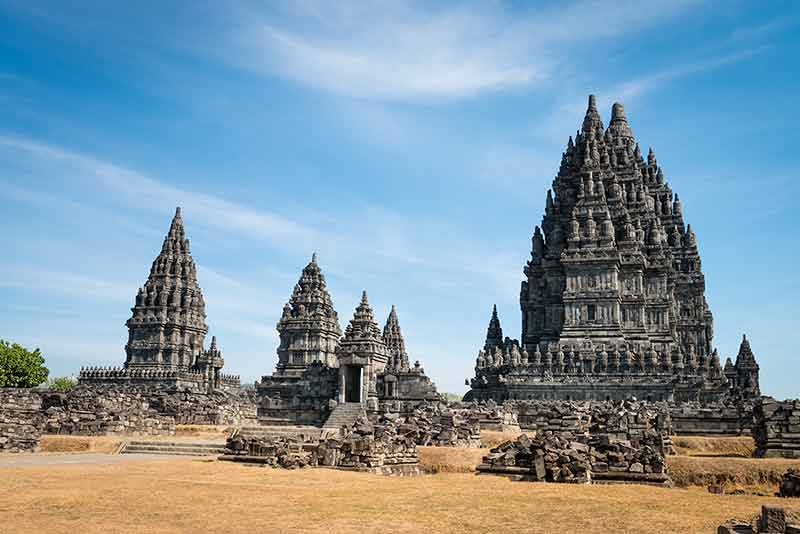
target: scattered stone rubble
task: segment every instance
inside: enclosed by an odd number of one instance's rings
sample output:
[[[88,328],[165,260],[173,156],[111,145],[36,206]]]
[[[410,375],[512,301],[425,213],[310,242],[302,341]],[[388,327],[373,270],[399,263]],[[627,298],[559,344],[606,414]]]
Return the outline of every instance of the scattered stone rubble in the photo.
[[[789,469],[784,475],[780,487],[780,497],[800,497],[800,470],[794,469]]]
[[[769,397],[764,397],[756,402],[753,410],[754,424],[752,433],[756,443],[755,456],[767,458],[800,458],[800,399],[779,401]]]
[[[317,440],[299,436],[252,436],[236,433],[227,440],[226,453],[220,459],[261,464],[285,468],[314,467],[327,467],[398,476],[416,475],[421,473],[416,446],[413,439],[400,432],[401,422],[395,417],[381,417],[373,424],[365,417],[360,417],[353,425],[343,428],[341,432],[326,435]]]
[[[718,527],[717,534],[800,534],[800,514],[787,511],[780,507],[763,505],[760,516],[758,516],[751,522],[747,522],[736,519],[731,519]]]
[[[669,413],[666,406],[629,401],[620,403],[606,402],[522,402],[513,403],[525,416],[519,416],[528,428],[533,427],[533,437],[526,436],[502,444],[490,453],[479,468],[480,472],[512,475],[531,480],[567,481],[626,482],[635,482],[663,485],[671,485],[666,469],[665,456],[672,452]],[[541,460],[538,466],[530,463],[540,449],[549,455],[544,461],[545,471],[569,464],[561,476],[542,477]],[[585,462],[588,474],[584,477],[581,462]]]
[[[489,399],[489,401],[460,403],[455,403],[451,405],[453,409],[463,414],[477,419],[481,429],[502,432],[520,432],[521,430],[518,420],[516,411],[511,403],[497,403],[493,400]]]
[[[457,447],[464,448],[476,448],[481,446],[480,435],[481,428],[478,415],[452,409],[441,403],[436,404],[426,404],[416,409],[413,413],[406,416],[399,416],[399,430],[403,435],[412,439],[419,446]],[[386,415],[385,417],[397,417],[390,415]]]
[[[41,435],[41,398],[36,390],[11,388],[0,388],[0,452],[33,452],[38,449]]]
[[[546,432],[543,436],[531,438],[524,434],[515,440],[505,442],[494,448],[483,459],[477,469],[479,473],[490,473],[510,476],[517,480],[582,483],[587,483],[591,480],[590,473],[589,446],[565,438],[551,432]]]

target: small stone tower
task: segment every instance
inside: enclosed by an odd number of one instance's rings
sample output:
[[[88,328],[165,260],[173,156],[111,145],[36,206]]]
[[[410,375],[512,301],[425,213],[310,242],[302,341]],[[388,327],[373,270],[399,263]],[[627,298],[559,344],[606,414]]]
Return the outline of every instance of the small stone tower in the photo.
[[[149,276],[143,287],[139,289],[131,317],[126,324],[129,330],[128,342],[125,347],[126,355],[125,368],[154,367],[169,369],[185,369],[193,366],[197,357],[202,353],[208,328],[205,322],[205,304],[201,290],[198,284],[196,268],[189,249],[189,240],[185,238],[184,228],[180,208],[178,207],[160,252],[153,262]]]
[[[484,352],[488,352],[498,347],[502,347],[504,342],[503,333],[499,319],[496,305],[494,305],[487,332],[484,348]]]
[[[339,367],[339,403],[366,403],[368,410],[378,410],[378,397],[376,385],[377,375],[385,369],[389,358],[389,352],[384,341],[379,327],[375,321],[373,312],[369,304],[366,291],[364,291],[360,302],[337,350],[337,356]]]
[[[309,264],[304,268],[289,300],[283,309],[283,314],[277,325],[280,341],[278,349],[278,362],[276,368],[276,376],[300,376],[307,367],[317,361],[332,367],[337,365],[335,353],[341,334],[337,313],[334,308],[330,295],[327,290],[325,278],[317,262],[315,253]]]
[[[406,351],[405,344],[400,328],[395,306],[393,304],[383,331],[383,339],[389,352],[389,357],[388,368],[394,370],[400,371],[409,369],[409,362],[408,355]]]
[[[735,376],[734,391],[743,399],[754,399],[761,395],[759,384],[759,366],[753,353],[746,335],[743,335],[743,337],[736,360],[735,367],[736,372]]]

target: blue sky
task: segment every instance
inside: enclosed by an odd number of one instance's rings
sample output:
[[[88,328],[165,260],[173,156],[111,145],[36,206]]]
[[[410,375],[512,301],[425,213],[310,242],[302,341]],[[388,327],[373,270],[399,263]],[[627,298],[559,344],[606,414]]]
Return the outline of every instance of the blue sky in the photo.
[[[381,324],[395,303],[412,360],[419,359],[443,391],[463,391],[495,302],[507,335],[520,336],[519,288],[534,226],[540,222],[546,194],[568,137],[579,127],[589,93],[596,93],[606,123],[612,101],[622,101],[641,147],[652,146],[698,237],[720,354],[733,357],[745,331],[761,364],[763,391],[780,397],[797,396],[798,282],[795,266],[800,225],[792,208],[800,195],[797,109],[800,92],[800,8],[796,2],[621,1],[436,3],[386,2],[60,2],[0,0],[0,248],[0,336],[43,349],[54,376],[75,373],[81,365],[121,365],[129,309],[166,232],[175,207],[180,204],[207,303],[208,324],[223,348],[227,370],[249,382],[274,369],[277,338],[274,326],[301,270],[316,250],[344,328],[365,288]]]

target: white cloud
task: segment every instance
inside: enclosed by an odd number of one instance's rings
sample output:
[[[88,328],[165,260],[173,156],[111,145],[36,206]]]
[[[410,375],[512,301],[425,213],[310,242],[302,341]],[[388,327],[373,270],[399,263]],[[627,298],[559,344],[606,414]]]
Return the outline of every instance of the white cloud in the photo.
[[[280,76],[327,92],[359,98],[396,100],[468,96],[515,86],[536,86],[552,77],[563,57],[563,47],[581,42],[636,32],[684,11],[693,1],[653,1],[644,10],[637,2],[616,2],[580,1],[550,9],[535,8],[515,10],[503,2],[480,4],[461,4],[438,7],[416,2],[316,2],[291,3],[283,12],[254,8],[241,9],[235,23],[223,30],[222,47],[204,47],[225,62],[263,74]]]
[[[0,287],[22,289],[28,291],[55,293],[76,296],[83,298],[87,297],[115,302],[130,302],[134,295],[136,289],[123,282],[106,280],[78,274],[41,269],[33,266],[12,266],[4,265],[0,270]]]

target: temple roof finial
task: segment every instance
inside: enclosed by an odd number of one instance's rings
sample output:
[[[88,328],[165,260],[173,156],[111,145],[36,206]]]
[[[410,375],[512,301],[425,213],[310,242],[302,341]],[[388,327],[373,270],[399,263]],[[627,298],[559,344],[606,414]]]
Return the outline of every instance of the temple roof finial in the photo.
[[[317,262],[317,253],[315,252],[313,252],[312,255],[311,263],[316,264]]]
[[[594,94],[590,94],[588,98],[588,106],[587,111],[597,111],[597,108],[596,97]]]
[[[365,290],[362,291],[361,304],[368,305],[368,298],[367,291]]]

